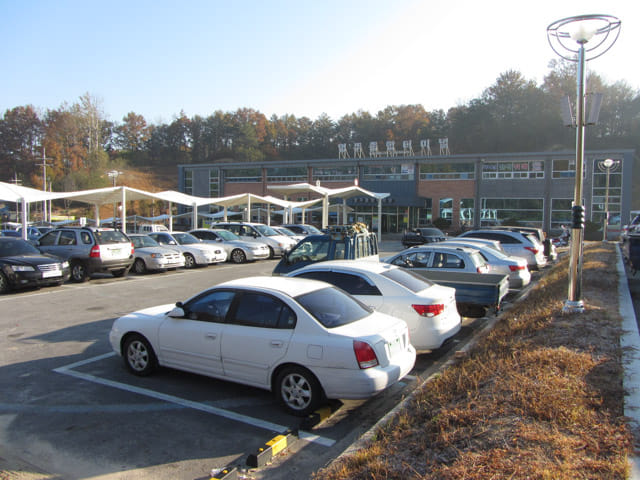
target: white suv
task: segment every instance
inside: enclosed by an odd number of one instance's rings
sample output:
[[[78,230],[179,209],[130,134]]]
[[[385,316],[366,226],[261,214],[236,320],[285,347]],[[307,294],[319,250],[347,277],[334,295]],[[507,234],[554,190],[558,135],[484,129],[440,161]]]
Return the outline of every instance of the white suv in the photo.
[[[520,232],[490,229],[486,230],[478,229],[480,230],[473,230],[462,233],[459,237],[488,239],[500,241],[502,247],[507,254],[520,257],[527,259],[528,265],[530,269],[538,269],[546,265],[547,261],[544,252],[544,248],[534,235]]]
[[[270,252],[269,258],[280,257],[292,249],[298,243],[289,237],[280,234],[271,227],[261,223],[229,222],[215,224],[211,227],[229,230],[245,241],[266,243],[269,248]]]

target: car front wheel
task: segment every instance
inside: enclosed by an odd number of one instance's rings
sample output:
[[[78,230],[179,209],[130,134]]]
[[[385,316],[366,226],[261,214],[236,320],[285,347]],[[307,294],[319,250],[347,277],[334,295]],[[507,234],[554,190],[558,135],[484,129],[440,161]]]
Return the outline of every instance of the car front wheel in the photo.
[[[185,260],[185,268],[189,269],[191,268],[195,268],[196,264],[195,258],[191,254],[187,253],[184,254]]]
[[[135,334],[128,337],[125,342],[124,346],[123,355],[124,361],[127,368],[130,372],[138,376],[146,376],[152,373],[157,365],[157,359],[151,346],[147,339],[140,335]]]
[[[0,294],[8,293],[9,289],[9,284],[7,279],[5,275],[1,272],[0,273]]]
[[[133,269],[136,274],[142,274],[146,273],[147,270],[146,265],[143,259],[139,258],[137,258],[134,263],[133,265]]]
[[[246,256],[244,252],[240,249],[234,249],[231,254],[231,258],[233,262],[234,263],[238,264],[245,263],[246,261]]]
[[[278,375],[275,386],[275,390],[278,400],[285,409],[290,413],[297,416],[306,416],[313,412],[320,404],[324,398],[323,390],[315,376],[305,368],[294,366],[284,368]]]

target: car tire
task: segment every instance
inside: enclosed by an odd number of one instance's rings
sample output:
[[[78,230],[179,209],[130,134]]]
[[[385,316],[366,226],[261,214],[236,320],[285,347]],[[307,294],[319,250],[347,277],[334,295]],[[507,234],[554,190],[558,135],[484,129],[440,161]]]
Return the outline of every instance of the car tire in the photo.
[[[74,282],[78,283],[82,283],[88,281],[89,277],[89,273],[87,267],[83,262],[79,261],[73,261],[70,266],[71,274],[71,278]]]
[[[153,349],[147,339],[142,336],[137,334],[132,334],[125,341],[123,351],[123,359],[128,370],[135,375],[140,376],[148,376],[157,368],[157,358]]]
[[[119,278],[125,276],[125,273],[126,275],[128,269],[126,268],[123,269],[115,270],[111,272],[114,277]]]
[[[269,259],[271,259],[275,258],[275,253],[272,247],[269,246]]]
[[[184,268],[189,269],[194,268],[196,267],[196,263],[195,259],[192,254],[186,253],[184,255],[185,260],[185,264]]]
[[[231,257],[232,262],[238,264],[245,263],[247,260],[246,255],[243,250],[239,249],[234,249],[231,253],[230,257]]]
[[[143,259],[139,258],[137,258],[134,263],[133,265],[133,269],[134,273],[139,274],[143,274],[147,272],[146,264],[145,263]]]
[[[4,273],[0,272],[0,294],[4,294],[9,292],[10,288],[9,287],[9,283]]]
[[[286,411],[296,416],[306,416],[313,412],[321,403],[324,399],[324,393],[320,384],[315,376],[307,369],[297,366],[289,366],[280,371],[276,379],[274,391],[280,404],[283,406]]]

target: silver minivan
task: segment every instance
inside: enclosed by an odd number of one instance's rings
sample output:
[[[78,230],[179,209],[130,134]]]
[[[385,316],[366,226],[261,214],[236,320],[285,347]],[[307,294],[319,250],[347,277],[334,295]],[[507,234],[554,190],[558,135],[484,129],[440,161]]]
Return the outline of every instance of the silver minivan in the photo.
[[[265,243],[269,248],[270,254],[269,258],[280,257],[292,249],[297,243],[289,237],[280,234],[271,227],[261,223],[237,222],[224,222],[215,224],[211,227],[216,228],[222,228],[231,231],[243,240],[248,241]]]

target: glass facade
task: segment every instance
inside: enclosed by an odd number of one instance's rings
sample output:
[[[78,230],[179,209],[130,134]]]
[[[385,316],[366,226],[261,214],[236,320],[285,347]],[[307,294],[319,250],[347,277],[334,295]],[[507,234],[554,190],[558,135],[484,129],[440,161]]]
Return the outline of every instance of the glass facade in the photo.
[[[362,166],[362,180],[414,180],[414,168],[413,164],[404,164],[400,165],[396,164],[397,165]]]
[[[543,223],[544,203],[543,198],[481,198],[481,225],[498,225],[502,224],[506,225],[513,224],[524,226],[541,227]]]
[[[294,183],[307,182],[308,180],[308,174],[307,167],[274,167],[272,168],[267,168],[267,182],[279,182],[277,183],[286,182]]]
[[[312,177],[314,182],[318,180],[322,182],[341,181],[347,181],[352,182],[357,176],[357,166],[336,166],[334,167],[314,167]]]
[[[261,168],[243,168],[241,169],[225,169],[224,172],[225,181],[231,183],[258,183],[262,182],[262,172]]]
[[[211,198],[220,196],[220,187],[219,176],[220,172],[218,168],[213,168],[209,170],[209,197]]]
[[[185,169],[184,172],[184,193],[188,195],[193,195],[193,170]]]
[[[482,166],[482,179],[539,179],[544,178],[544,160],[533,160],[531,161],[518,161],[496,162],[485,162]]]
[[[609,212],[609,225],[618,225],[621,223],[620,219],[622,187],[622,176],[619,163],[609,169],[609,187],[607,191],[607,171],[601,160],[594,160],[591,221],[599,224],[603,224],[606,210],[605,203]]]
[[[475,179],[475,167],[474,163],[436,163],[432,164],[420,164],[420,180],[450,180]]]

